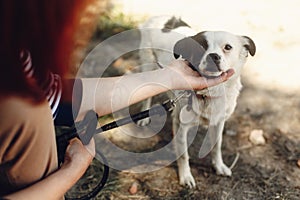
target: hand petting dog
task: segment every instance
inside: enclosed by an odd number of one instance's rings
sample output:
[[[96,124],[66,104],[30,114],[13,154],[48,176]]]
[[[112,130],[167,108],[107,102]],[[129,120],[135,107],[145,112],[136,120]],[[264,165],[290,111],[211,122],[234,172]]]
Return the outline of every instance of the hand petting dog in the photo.
[[[196,90],[200,90],[217,85],[227,80],[234,74],[234,70],[233,69],[229,69],[221,74],[222,75],[212,78],[207,78],[203,76],[201,76],[198,72],[193,70],[188,66],[188,62],[183,60],[172,61],[168,68],[170,68],[171,72],[169,73],[176,73],[181,77],[182,81],[186,81],[185,82],[190,84],[191,88],[193,88]],[[180,79],[177,79],[173,78],[171,83],[175,86],[172,88],[185,89],[187,88],[181,88],[179,87],[185,84],[179,82]],[[183,65],[185,67],[183,67],[179,65]]]

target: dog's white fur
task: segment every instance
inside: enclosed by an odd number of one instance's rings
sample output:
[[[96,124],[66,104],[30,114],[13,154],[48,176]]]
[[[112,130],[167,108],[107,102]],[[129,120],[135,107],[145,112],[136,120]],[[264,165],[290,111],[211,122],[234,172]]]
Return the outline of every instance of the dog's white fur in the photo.
[[[188,36],[194,36],[197,32],[190,28],[185,26],[176,28],[169,32],[165,33],[161,31],[165,24],[171,17],[167,15],[165,16],[156,16],[151,18],[139,26],[139,29],[141,34],[141,38],[139,55],[142,66],[140,71],[149,71],[159,67],[159,65],[163,66],[169,64],[175,59],[173,55],[173,49],[176,42]],[[143,111],[151,107],[152,98],[148,98],[147,100],[143,102],[142,109]],[[146,126],[149,122],[149,118],[138,121],[139,126]],[[157,66],[154,66],[156,62]]]
[[[140,26],[141,30],[141,48],[150,47],[149,49],[140,51],[141,62],[145,64],[144,70],[151,70],[156,61],[162,65],[167,65],[174,59],[173,52],[168,52],[168,50],[177,50],[176,54],[184,59],[189,60],[191,55],[185,55],[185,52],[190,50],[185,48],[190,48],[189,44],[185,47],[185,37],[190,36],[194,39],[204,39],[207,45],[202,53],[202,59],[195,67],[201,74],[209,76],[218,76],[223,72],[231,68],[235,70],[235,74],[226,82],[217,86],[209,88],[209,90],[198,91],[195,93],[208,96],[205,100],[198,98],[196,94],[191,97],[186,96],[180,100],[179,104],[184,106],[176,106],[172,114],[173,124],[173,133],[176,134],[175,150],[179,158],[177,161],[179,172],[179,180],[181,185],[186,185],[190,187],[195,187],[196,183],[191,173],[188,161],[189,157],[187,149],[187,135],[190,128],[199,124],[199,120],[204,118],[210,120],[208,134],[216,140],[212,150],[212,163],[218,175],[231,176],[231,169],[224,164],[221,151],[222,135],[225,121],[232,115],[237,103],[237,98],[242,87],[240,79],[241,68],[245,64],[249,51],[251,55],[255,55],[255,46],[253,42],[250,38],[243,36],[237,36],[227,32],[216,31],[212,32],[202,32],[197,35],[195,31],[188,27],[179,27],[165,33],[158,31],[164,27],[164,25],[170,17],[165,16],[151,18],[145,23]],[[209,64],[209,60],[211,54],[218,55],[219,64],[218,69],[211,70]],[[148,100],[144,105],[143,109],[149,108],[152,100]],[[141,124],[144,125],[149,121],[142,121]],[[156,50],[158,47],[167,51]],[[156,28],[154,29],[147,29],[145,28]],[[187,104],[192,101],[191,105]],[[145,63],[153,63],[148,65]]]

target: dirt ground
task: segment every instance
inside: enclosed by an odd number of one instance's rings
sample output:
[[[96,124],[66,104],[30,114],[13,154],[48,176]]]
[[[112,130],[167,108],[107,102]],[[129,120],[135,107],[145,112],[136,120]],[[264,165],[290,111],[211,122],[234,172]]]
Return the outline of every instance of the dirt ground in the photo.
[[[212,168],[209,156],[201,160],[197,156],[206,130],[200,126],[196,137],[189,149],[191,158],[190,165],[197,184],[196,189],[189,189],[179,185],[176,162],[153,172],[141,173],[132,173],[130,168],[122,171],[111,169],[108,183],[95,199],[300,199],[300,167],[298,163],[300,158],[300,94],[288,94],[281,91],[264,89],[250,82],[247,78],[243,77],[243,83],[244,87],[238,101],[238,105],[234,114],[226,124],[226,128],[224,132],[223,151],[224,162],[230,166],[239,153],[239,158],[233,169],[233,177],[225,177],[217,176]],[[172,140],[171,131],[171,123],[169,117],[166,124],[158,135],[145,140],[122,135],[117,128],[104,134],[105,136],[120,148],[135,152],[150,152],[163,147]],[[107,71],[107,75],[115,75],[137,62],[137,55],[133,54],[114,63]],[[265,145],[254,145],[249,140],[250,132],[256,129],[262,130],[266,141]],[[94,164],[88,177],[94,181],[100,176],[97,171],[99,162]],[[92,185],[88,182],[75,192],[86,192]],[[166,95],[160,95],[155,98],[155,102],[160,103],[166,99]],[[107,157],[110,150],[102,146],[98,147]],[[134,195],[128,191],[136,185],[137,191]],[[139,110],[140,105],[138,104],[132,107],[133,112]],[[112,119],[108,117],[99,121],[103,124]],[[147,166],[137,166],[135,167],[151,168],[151,163]],[[121,154],[114,158],[122,160]],[[157,161],[152,163],[156,166]]]
[[[238,158],[232,170],[232,177],[223,177],[216,175],[211,165],[211,159],[209,155],[202,159],[198,159],[198,152],[206,130],[202,127],[198,128],[197,135],[189,149],[191,170],[197,185],[195,189],[189,189],[179,185],[177,171],[177,164],[174,162],[156,171],[144,173],[132,173],[131,168],[120,170],[111,169],[109,180],[104,188],[95,199],[226,199],[300,199],[300,108],[299,77],[300,73],[295,64],[298,58],[286,62],[290,70],[283,69],[279,65],[278,69],[273,70],[269,76],[264,74],[270,67],[267,59],[273,58],[280,63],[284,62],[278,59],[276,52],[266,58],[264,52],[258,52],[257,58],[252,58],[245,68],[242,78],[243,87],[238,102],[237,108],[225,127],[223,141],[223,154],[224,162],[229,166]],[[146,140],[142,140],[134,137],[123,136],[117,128],[104,134],[104,136],[121,148],[133,152],[150,152],[162,148],[172,140],[170,115],[160,133]],[[278,38],[274,36],[266,42],[272,42],[270,46],[263,43],[266,33],[259,29],[262,22],[254,19],[250,23],[258,22],[249,32],[258,40],[259,51],[265,50],[272,47],[282,50],[282,59],[288,59],[288,55],[294,55],[296,47],[291,47],[282,42],[283,35],[291,43],[299,47],[299,39],[294,37],[288,37],[288,24],[285,28],[279,23],[276,31]],[[105,71],[105,75],[121,75],[129,71],[139,64],[137,52],[132,52],[113,62],[109,68]],[[86,175],[87,182],[79,184],[69,192],[68,197],[77,196],[88,191],[99,176],[98,170],[100,161],[95,161]],[[250,133],[254,130],[261,130],[266,141],[264,145],[254,145],[249,139]],[[147,166],[134,166],[147,169],[159,163],[164,163],[164,160],[157,160]],[[153,99],[159,104],[166,99],[166,95],[159,95]],[[89,69],[84,76],[93,76],[98,69]],[[102,125],[113,118],[108,116],[99,120]],[[131,107],[132,112],[139,111],[140,103]],[[278,75],[287,72],[282,81],[278,79]],[[104,152],[108,152],[103,145],[101,148]],[[120,159],[122,155],[118,155],[115,159]],[[245,12],[243,16],[249,16]],[[264,71],[259,67],[265,67]],[[276,5],[280,6],[277,0]],[[119,44],[121,49],[123,44]]]

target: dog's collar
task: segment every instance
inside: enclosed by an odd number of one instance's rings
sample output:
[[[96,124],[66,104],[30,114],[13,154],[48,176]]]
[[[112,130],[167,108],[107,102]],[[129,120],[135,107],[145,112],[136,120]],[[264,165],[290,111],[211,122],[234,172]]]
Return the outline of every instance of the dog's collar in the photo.
[[[201,99],[205,101],[206,100],[217,99],[223,96],[216,96],[210,95],[210,93],[208,89],[206,89],[199,91],[195,91],[196,98],[201,100]]]
[[[207,89],[199,91],[194,91],[194,95],[192,95],[192,90],[190,93],[188,97],[188,101],[187,110],[192,110],[193,108],[193,102],[195,99],[193,98],[196,98],[204,103],[204,105],[208,105],[206,104],[211,100],[220,98],[223,96],[216,96],[208,95],[209,93]],[[197,110],[195,110],[193,111],[197,112]],[[195,107],[194,109],[196,109]]]
[[[203,100],[204,101],[213,99],[217,99],[221,97],[222,96],[212,96],[205,94],[196,94],[196,98],[199,99]]]

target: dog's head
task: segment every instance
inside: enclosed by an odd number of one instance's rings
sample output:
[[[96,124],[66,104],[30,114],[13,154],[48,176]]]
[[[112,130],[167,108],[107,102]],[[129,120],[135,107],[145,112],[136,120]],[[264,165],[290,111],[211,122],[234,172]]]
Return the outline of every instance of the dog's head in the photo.
[[[254,56],[256,51],[256,46],[252,39],[246,36],[238,36],[227,32],[217,31],[208,31],[204,32],[201,32],[191,37],[187,37],[177,42],[174,47],[173,51],[175,59],[181,57],[189,62],[190,67],[197,71],[202,75],[209,78],[215,77],[221,75],[221,73],[231,68],[235,70],[236,74],[239,74],[241,68],[244,64],[248,55]]]

